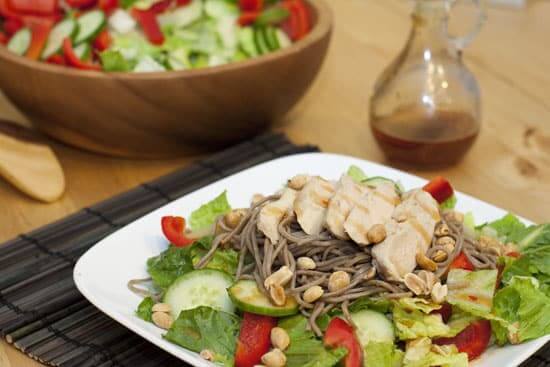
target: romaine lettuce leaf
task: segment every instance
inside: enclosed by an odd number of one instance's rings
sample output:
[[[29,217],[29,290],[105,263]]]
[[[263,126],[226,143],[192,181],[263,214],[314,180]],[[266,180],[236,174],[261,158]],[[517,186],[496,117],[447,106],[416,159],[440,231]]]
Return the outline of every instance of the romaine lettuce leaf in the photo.
[[[507,340],[514,344],[537,338],[545,335],[550,334],[550,297],[545,294],[540,290],[538,281],[532,277],[515,276],[510,280],[509,284],[497,292],[494,299],[493,313],[504,321],[493,320],[492,325],[498,344],[504,344]]]
[[[368,296],[358,299],[349,305],[349,311],[352,313],[367,309],[375,311],[382,313],[387,313],[391,310],[392,302],[386,299],[382,299],[372,298]]]
[[[331,367],[336,365],[347,353],[346,349],[340,348],[329,350],[325,349],[321,340],[317,339],[311,330],[307,329],[308,322],[306,318],[300,315],[279,320],[279,327],[285,329],[289,335],[290,339],[290,346],[285,352],[287,359],[286,367]]]
[[[439,310],[441,307],[441,305],[431,302],[426,299],[422,298],[406,297],[408,298],[402,298],[396,301],[399,305],[405,309],[412,310],[417,310],[421,311],[426,314],[428,314],[435,310]]]
[[[195,231],[206,228],[214,224],[215,221],[218,216],[225,214],[231,210],[231,207],[228,202],[227,197],[227,192],[225,191],[209,202],[203,205],[192,213],[189,220],[190,228]]]
[[[548,248],[550,245],[550,224],[542,224],[528,227],[523,234],[524,236],[517,242],[521,250],[522,254],[532,254],[540,252],[538,251],[544,252],[548,257]],[[550,265],[546,266],[550,267]]]
[[[466,353],[458,353],[458,351],[454,345],[445,346],[441,346],[436,349],[439,353],[436,353],[429,338],[422,338],[408,344],[403,361],[403,367],[429,367],[433,366],[450,367],[468,367],[468,357]]]
[[[398,338],[402,340],[407,340],[416,339],[422,337],[428,337],[445,336],[450,333],[450,327],[444,323],[440,314],[431,314],[424,312],[430,309],[427,304],[408,302],[404,302],[397,301],[393,308],[393,319]],[[437,308],[430,308],[433,310]]]
[[[104,70],[108,72],[127,72],[132,70],[135,65],[135,62],[130,62],[124,58],[121,52],[116,50],[106,50],[100,54],[101,62]]]
[[[500,240],[505,243],[509,242],[518,243],[521,239],[525,237],[527,229],[526,225],[521,222],[514,214],[508,214],[500,219],[489,223],[485,225],[495,230]]]
[[[364,349],[364,367],[400,367],[402,363],[404,352],[397,348],[394,343],[386,342],[369,342]]]
[[[457,201],[456,195],[452,195],[452,196],[439,205],[441,210],[448,209],[454,209],[456,205]]]
[[[240,328],[240,320],[237,316],[207,307],[202,306],[194,309],[182,311],[177,319],[164,337],[166,339],[185,348],[197,352],[207,349],[214,353],[214,361],[228,367],[232,367],[237,338]]]
[[[188,247],[179,247],[171,246],[159,255],[151,258],[147,260],[147,270],[151,277],[156,287],[163,290],[167,289],[172,284],[176,278],[188,272],[193,270],[193,266]]]
[[[214,254],[211,260],[207,263],[206,268],[224,271],[225,272],[231,275],[235,275],[237,268],[239,255],[237,251],[230,249],[224,250],[219,248]],[[192,264],[196,265],[208,251],[211,247],[213,238],[210,235],[195,242],[190,249],[190,255],[192,260]]]
[[[497,279],[497,270],[488,270],[468,271],[460,269],[452,269],[447,276],[447,283],[448,289],[447,302],[459,308],[464,311],[476,316],[487,317],[491,312],[495,287]]]
[[[142,319],[149,322],[152,322],[152,308],[155,304],[154,300],[150,297],[147,297],[143,299],[143,300],[139,305],[137,310],[136,313],[137,316]]]
[[[456,307],[453,307],[452,315],[446,324],[450,327],[450,332],[444,337],[454,337],[462,331],[473,322],[479,319],[479,317],[470,314],[463,311]]]
[[[368,177],[361,168],[358,167],[354,165],[353,165],[349,167],[347,172],[347,176],[351,177],[355,182],[360,183],[364,180],[368,178]]]

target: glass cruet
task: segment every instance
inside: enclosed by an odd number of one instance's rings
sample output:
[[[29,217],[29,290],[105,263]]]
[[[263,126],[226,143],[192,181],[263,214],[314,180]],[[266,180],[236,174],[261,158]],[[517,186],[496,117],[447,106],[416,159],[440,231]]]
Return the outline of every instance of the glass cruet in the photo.
[[[370,122],[373,133],[381,149],[389,160],[412,164],[416,166],[443,166],[455,163],[461,159],[474,142],[479,132],[481,118],[480,95],[478,84],[474,76],[462,62],[462,50],[470,43],[481,28],[485,19],[485,10],[480,0],[472,0],[476,7],[477,17],[474,28],[469,34],[459,37],[451,36],[448,31],[448,22],[451,10],[458,1],[446,0],[416,0],[412,18],[412,28],[407,44],[398,56],[387,68],[377,80],[370,105]]]

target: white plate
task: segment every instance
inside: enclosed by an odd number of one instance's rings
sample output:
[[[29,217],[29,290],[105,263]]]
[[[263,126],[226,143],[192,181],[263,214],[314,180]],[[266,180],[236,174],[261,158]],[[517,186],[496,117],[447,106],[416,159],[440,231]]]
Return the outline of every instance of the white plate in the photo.
[[[141,299],[129,291],[126,286],[129,279],[147,277],[145,262],[147,258],[157,255],[168,246],[161,232],[160,223],[161,216],[174,215],[188,216],[191,212],[226,189],[232,207],[247,207],[251,197],[254,193],[270,194],[278,190],[287,179],[297,174],[306,173],[320,175],[327,178],[337,179],[352,164],[359,166],[370,176],[383,176],[401,181],[405,188],[415,188],[425,184],[425,180],[407,173],[363,160],[334,154],[312,153],[281,158],[254,167],[219,181],[168,204],[141,218],[112,234],[97,244],[81,257],[74,270],[74,279],[79,290],[87,299],[102,311],[131,330],[175,356],[195,366],[212,366],[196,354],[163,339],[161,330],[135,316],[135,310]],[[526,359],[549,340],[548,336],[521,345],[490,349],[471,366],[516,366]],[[507,213],[503,210],[458,192],[458,210],[474,212],[476,220],[480,222],[496,219]]]

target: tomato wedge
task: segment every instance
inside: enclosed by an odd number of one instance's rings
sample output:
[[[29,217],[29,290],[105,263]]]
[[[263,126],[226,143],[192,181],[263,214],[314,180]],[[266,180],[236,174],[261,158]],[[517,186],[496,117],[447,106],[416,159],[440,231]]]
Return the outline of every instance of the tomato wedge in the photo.
[[[52,15],[58,11],[58,0],[7,0],[8,6],[16,12],[22,14],[48,15]]]
[[[330,321],[324,337],[324,345],[328,347],[342,347],[348,350],[348,353],[344,359],[344,367],[362,367],[362,351],[360,343],[354,333],[353,327],[340,318],[336,317]]]
[[[79,59],[75,53],[70,38],[65,38],[63,42],[63,52],[66,64],[79,69],[100,71],[101,69],[100,65],[85,62]]]
[[[270,350],[270,335],[271,331],[277,324],[277,319],[273,317],[253,314],[245,312],[241,326],[239,337],[237,343],[235,358],[235,367],[253,367],[261,364],[261,357]]]
[[[98,0],[65,0],[68,5],[73,8],[84,9],[89,8],[96,5],[97,1]]]
[[[3,24],[3,28],[7,35],[12,36],[24,26],[23,22],[20,19],[16,18],[10,18],[5,20]]]
[[[471,271],[475,270],[474,266],[473,265],[464,253],[465,252],[460,252],[450,265],[448,269],[461,269]]]
[[[427,184],[423,188],[423,190],[431,194],[434,199],[440,204],[453,196],[454,191],[451,185],[448,180],[447,180],[441,176],[438,176],[433,179]]]
[[[247,12],[258,12],[262,10],[263,6],[263,0],[239,0],[239,6],[242,11]]]
[[[99,51],[103,51],[109,48],[112,42],[112,38],[110,34],[107,30],[103,30],[94,40],[92,46],[93,44],[93,48]]]
[[[154,12],[155,14],[159,14],[164,12],[169,8],[172,3],[172,0],[163,0],[153,4],[149,9],[150,10]]]
[[[261,12],[257,12],[247,11],[246,12],[242,12],[238,19],[238,24],[242,26],[245,26],[253,24],[259,16]]]
[[[176,4],[178,7],[181,6],[185,6],[190,4],[191,2],[191,0],[176,0]]]
[[[2,31],[0,29],[0,44],[4,45],[7,44],[7,43],[9,39],[7,35]]]
[[[472,323],[461,332],[452,338],[438,338],[433,340],[433,344],[443,345],[454,344],[460,352],[467,353],[470,361],[478,357],[487,349],[491,336],[491,326],[489,321],[485,320],[479,320]]]
[[[187,246],[193,243],[194,241],[185,237],[184,231],[185,229],[186,223],[184,218],[177,216],[166,216],[161,218],[161,224],[163,233],[167,239],[170,243],[177,247],[182,247]]]
[[[161,30],[156,17],[156,13],[151,9],[145,10],[141,10],[134,8],[132,10],[132,15],[137,21],[150,42],[154,44],[159,45],[164,42],[164,36]]]
[[[119,1],[117,0],[99,0],[98,3],[99,8],[105,12],[106,14],[110,14],[119,7]]]
[[[281,6],[289,12],[289,17],[281,25],[282,28],[293,41],[296,41],[306,36],[309,32],[311,27],[310,14],[306,4],[301,0],[284,0]]]
[[[55,54],[51,56],[46,60],[47,63],[52,64],[61,65],[65,66],[66,64],[64,57],[58,54]]]

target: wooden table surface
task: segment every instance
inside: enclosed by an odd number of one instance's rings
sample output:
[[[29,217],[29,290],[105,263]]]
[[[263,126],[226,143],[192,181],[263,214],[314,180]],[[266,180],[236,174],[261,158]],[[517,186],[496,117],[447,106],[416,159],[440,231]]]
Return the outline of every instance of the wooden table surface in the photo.
[[[547,44],[550,33],[550,2],[532,0],[526,9],[490,8],[488,22],[474,42],[466,51],[465,62],[478,78],[483,94],[483,125],[480,138],[461,164],[439,171],[410,171],[425,177],[443,174],[451,180],[457,189],[536,221],[550,221],[550,49]],[[317,143],[323,151],[347,154],[379,162],[385,162],[373,140],[367,122],[368,101],[374,80],[402,47],[409,32],[409,3],[402,0],[330,0],[335,12],[336,28],[330,52],[321,74],[306,97],[286,118],[277,129],[285,131],[295,143]],[[70,213],[189,163],[193,157],[159,161],[140,161],[116,159],[94,155],[53,143],[65,170],[68,188],[64,197],[56,203],[45,205],[24,197],[7,184],[0,180],[0,243],[17,235],[65,216]],[[4,344],[0,344],[0,367],[29,367],[40,365]],[[0,116],[24,122],[24,118],[0,95]]]

